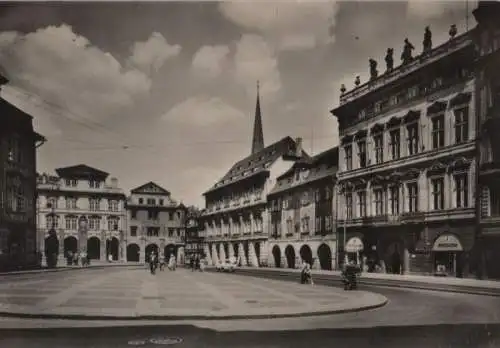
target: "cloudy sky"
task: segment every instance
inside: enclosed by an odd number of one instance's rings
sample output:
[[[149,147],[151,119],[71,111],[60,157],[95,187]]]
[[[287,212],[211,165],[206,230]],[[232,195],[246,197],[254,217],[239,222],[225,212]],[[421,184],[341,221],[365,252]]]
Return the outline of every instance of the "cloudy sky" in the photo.
[[[434,46],[447,39],[449,26],[455,22],[461,31],[465,30],[466,1],[441,2],[420,0],[405,2],[303,2],[245,2],[67,3],[2,4],[0,11],[0,66],[11,82],[1,92],[3,97],[34,116],[36,129],[49,140],[38,152],[38,171],[54,172],[54,168],[82,163],[97,167],[118,177],[122,187],[127,190],[153,180],[171,191],[174,197],[187,203],[203,206],[202,194],[237,160],[249,154],[256,93],[256,81],[260,80],[265,143],[269,144],[287,135],[303,138],[306,150],[314,154],[338,144],[337,123],[328,111],[337,105],[341,83],[352,89],[355,74],[366,80],[369,57],[378,60],[380,72],[384,70],[383,58],[387,47],[393,47],[398,59],[406,36],[420,52],[425,25],[432,27]],[[473,17],[469,16],[469,28],[475,24]]]

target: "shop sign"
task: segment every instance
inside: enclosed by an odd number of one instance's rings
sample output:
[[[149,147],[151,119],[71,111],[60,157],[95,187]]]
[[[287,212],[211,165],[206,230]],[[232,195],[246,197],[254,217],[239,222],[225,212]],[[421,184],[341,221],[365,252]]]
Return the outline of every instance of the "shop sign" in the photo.
[[[460,242],[457,237],[456,237],[452,235],[445,234],[447,235],[442,235],[438,237],[435,241],[433,246],[432,251],[437,252],[450,252],[463,251],[463,248]]]
[[[362,251],[364,249],[364,245],[361,239],[357,237],[351,237],[346,244],[345,249],[346,252],[354,253]]]

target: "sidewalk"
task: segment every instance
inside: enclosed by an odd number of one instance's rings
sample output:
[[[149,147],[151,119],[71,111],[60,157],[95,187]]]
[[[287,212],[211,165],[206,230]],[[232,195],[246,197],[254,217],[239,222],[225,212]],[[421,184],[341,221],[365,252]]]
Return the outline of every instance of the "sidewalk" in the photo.
[[[108,267],[136,267],[143,268],[144,264],[136,262],[114,262],[110,263],[106,261],[93,261],[90,266],[85,267],[77,266],[73,266],[62,265],[55,268],[44,268],[32,270],[26,270],[6,272],[0,272],[0,276],[9,276],[29,274],[49,273],[75,270],[96,269],[100,269]]]
[[[495,296],[500,296],[500,282],[496,281],[446,277],[423,276],[415,275],[399,275],[363,272],[359,279],[359,283],[367,285],[409,288],[464,293]],[[243,267],[237,270],[237,273],[251,275],[255,274],[256,276],[274,273],[276,277],[294,274],[294,277],[299,277],[300,269],[266,268]],[[340,281],[342,274],[338,271],[312,270],[312,274],[316,280]]]

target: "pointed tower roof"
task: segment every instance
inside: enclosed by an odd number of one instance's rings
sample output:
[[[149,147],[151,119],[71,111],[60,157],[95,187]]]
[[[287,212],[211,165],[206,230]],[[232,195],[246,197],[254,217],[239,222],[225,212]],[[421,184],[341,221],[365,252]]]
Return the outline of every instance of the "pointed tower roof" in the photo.
[[[253,154],[258,152],[264,149],[264,140],[263,133],[262,120],[260,104],[259,81],[257,81],[257,96],[255,114],[253,134],[252,143],[252,149],[251,153]]]

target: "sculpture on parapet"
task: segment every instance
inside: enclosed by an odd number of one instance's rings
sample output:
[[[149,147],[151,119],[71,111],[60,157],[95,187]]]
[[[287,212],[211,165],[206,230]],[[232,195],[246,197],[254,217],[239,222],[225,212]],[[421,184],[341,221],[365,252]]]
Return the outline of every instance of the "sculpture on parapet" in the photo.
[[[455,24],[451,25],[449,32],[450,38],[451,39],[453,39],[456,35],[458,31],[457,32],[457,28]]]
[[[387,51],[387,53],[385,57],[386,67],[387,68],[386,71],[388,72],[393,70],[394,64],[394,60],[393,55],[394,51],[393,48],[388,48]]]
[[[413,58],[412,53],[412,49],[413,51],[414,47],[409,41],[407,37],[404,41],[404,46],[403,51],[401,55],[402,65],[407,64],[411,62]]]
[[[428,25],[425,29],[423,44],[423,53],[425,53],[431,50],[432,48],[432,33],[430,30],[429,26]]]
[[[360,76],[356,76],[355,83],[356,86],[359,86],[361,82],[360,80]]]
[[[346,88],[344,84],[342,84],[341,87],[340,92],[341,90],[341,95],[342,95],[346,92]]]
[[[378,77],[377,62],[373,59],[369,59],[370,71],[370,80],[376,79]]]

